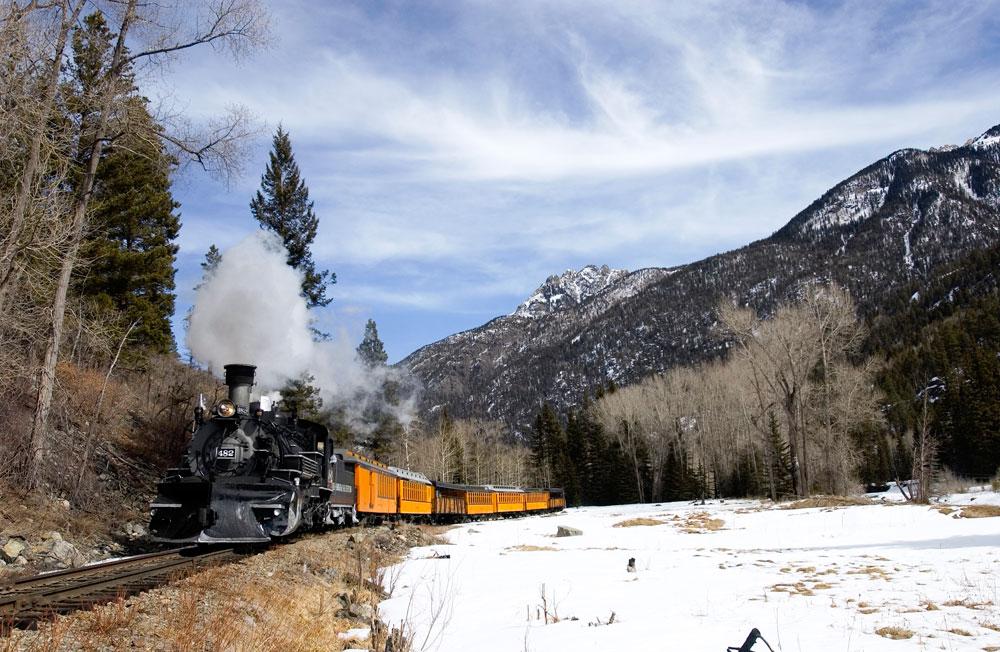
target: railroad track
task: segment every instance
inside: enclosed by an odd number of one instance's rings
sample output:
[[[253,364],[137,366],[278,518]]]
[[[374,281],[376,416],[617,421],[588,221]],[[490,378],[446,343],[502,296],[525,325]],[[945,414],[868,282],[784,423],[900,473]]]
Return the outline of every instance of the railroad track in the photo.
[[[30,628],[35,626],[39,620],[108,602],[164,584],[180,576],[206,566],[229,561],[242,556],[233,546],[206,550],[196,547],[186,547],[159,552],[128,557],[78,568],[52,572],[19,579],[0,587],[0,629],[10,627]]]

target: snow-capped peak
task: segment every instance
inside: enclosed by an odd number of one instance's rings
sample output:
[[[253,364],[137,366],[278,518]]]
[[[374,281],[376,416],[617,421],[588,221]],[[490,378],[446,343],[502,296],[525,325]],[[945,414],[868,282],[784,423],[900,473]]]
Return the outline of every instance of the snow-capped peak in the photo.
[[[532,318],[542,316],[558,310],[574,306],[595,295],[628,274],[627,270],[612,269],[607,266],[588,265],[578,270],[568,270],[560,275],[552,275],[524,302],[512,314],[519,317]]]
[[[976,149],[984,149],[1000,145],[1000,125],[997,125],[987,131],[980,136],[968,142],[967,145]]]

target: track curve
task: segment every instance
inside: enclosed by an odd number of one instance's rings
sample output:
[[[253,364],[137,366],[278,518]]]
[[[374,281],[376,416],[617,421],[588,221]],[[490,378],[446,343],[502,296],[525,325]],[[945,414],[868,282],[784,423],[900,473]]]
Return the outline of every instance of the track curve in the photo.
[[[38,621],[110,601],[150,589],[206,566],[227,562],[242,557],[244,553],[233,547],[208,549],[192,546],[123,558],[82,567],[52,572],[16,579],[6,584],[0,584],[0,628],[14,627],[27,628],[35,626]]]

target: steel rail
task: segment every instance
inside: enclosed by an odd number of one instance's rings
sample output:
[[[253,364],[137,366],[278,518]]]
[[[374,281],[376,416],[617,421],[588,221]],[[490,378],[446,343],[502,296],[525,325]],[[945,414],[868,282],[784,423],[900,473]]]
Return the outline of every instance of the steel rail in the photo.
[[[134,556],[78,568],[52,572],[14,580],[0,590],[0,628],[14,626],[24,628],[35,626],[39,620],[135,594],[166,583],[176,576],[211,564],[223,562],[241,556],[234,547],[206,550],[195,547],[187,547]]]

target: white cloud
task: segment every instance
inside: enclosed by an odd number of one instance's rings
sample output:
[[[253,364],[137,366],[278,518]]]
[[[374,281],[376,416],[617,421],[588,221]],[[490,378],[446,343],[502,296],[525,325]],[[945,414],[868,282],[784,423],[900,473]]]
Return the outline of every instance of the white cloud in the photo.
[[[712,253],[768,234],[840,178],[896,147],[965,140],[999,120],[1000,88],[994,85],[996,65],[983,39],[996,25],[997,2],[912,5],[855,1],[827,8],[780,2],[529,2],[445,4],[403,12],[381,11],[372,5],[274,4],[283,44],[235,75],[207,58],[178,70],[165,83],[195,112],[209,114],[233,102],[246,104],[273,125],[280,121],[291,131],[299,161],[323,221],[315,250],[320,262],[372,271],[372,281],[337,290],[352,301],[370,300],[398,306],[461,310],[476,291],[506,302],[536,285],[549,273],[584,263],[623,260],[676,262],[677,252]],[[194,214],[195,244],[212,237],[203,212]],[[398,265],[422,269],[412,276],[386,273],[383,267]],[[244,215],[249,197],[240,196],[229,203]],[[258,170],[248,176],[240,193],[256,184]]]

